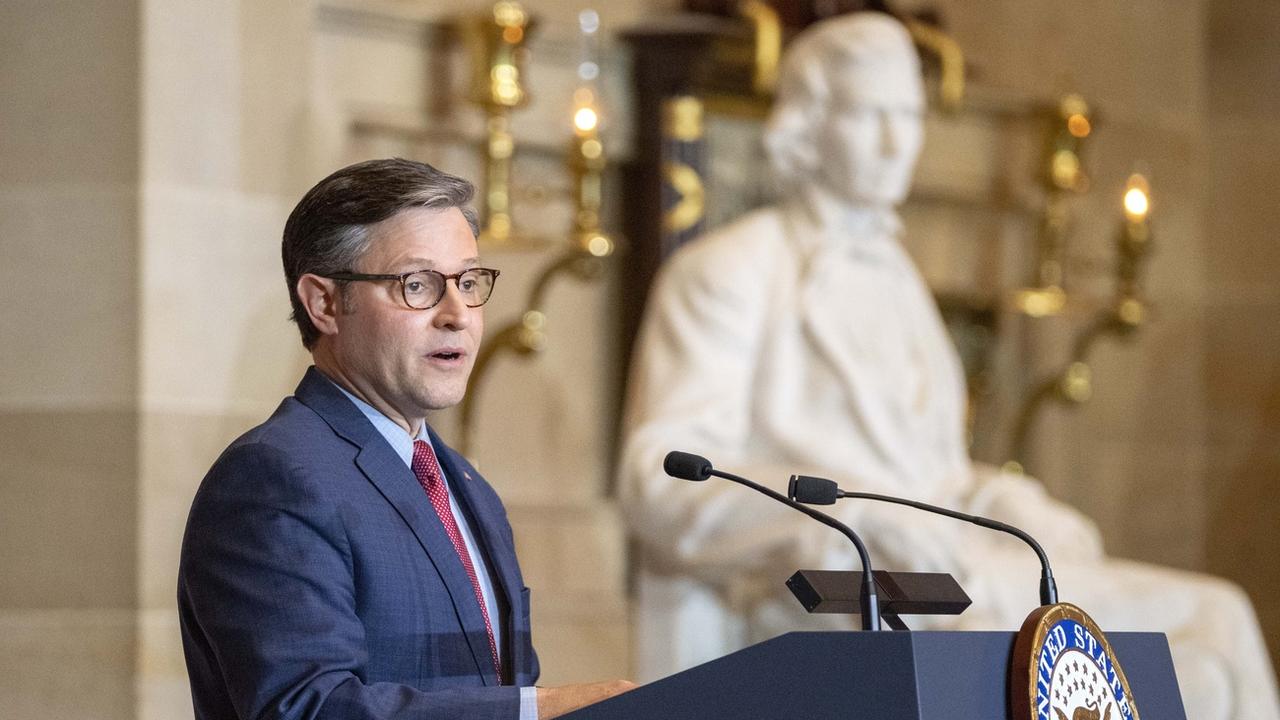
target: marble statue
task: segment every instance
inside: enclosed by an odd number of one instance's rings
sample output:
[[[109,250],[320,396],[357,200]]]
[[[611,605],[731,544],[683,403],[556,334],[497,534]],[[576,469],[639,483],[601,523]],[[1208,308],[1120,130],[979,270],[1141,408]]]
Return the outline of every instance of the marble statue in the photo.
[[[895,208],[906,198],[923,136],[924,97],[918,59],[906,30],[886,14],[860,13],[824,21],[796,39],[784,60],[778,98],[766,129],[766,149],[784,199],[694,241],[674,254],[657,278],[637,343],[625,419],[620,486],[637,552],[637,675],[651,680],[789,630],[851,627],[851,616],[806,616],[781,583],[795,568],[856,568],[856,556],[844,537],[802,515],[723,480],[694,484],[666,477],[661,468],[664,453],[678,448],[707,456],[718,466],[783,491],[792,472],[830,477],[847,488],[906,496],[1000,519],[1032,530],[1053,560],[1062,599],[1086,608],[1105,629],[1167,632],[1191,720],[1280,718],[1275,679],[1252,607],[1241,590],[1219,579],[1106,557],[1097,527],[1083,515],[1049,496],[1038,482],[976,464],[967,455],[964,420],[966,397],[961,366],[928,289],[898,240],[902,228]],[[1015,629],[1038,603],[1038,566],[1027,546],[997,533],[901,507],[845,501],[828,509],[859,530],[879,568],[953,573],[975,601],[962,616],[945,620],[910,618],[914,628]]]

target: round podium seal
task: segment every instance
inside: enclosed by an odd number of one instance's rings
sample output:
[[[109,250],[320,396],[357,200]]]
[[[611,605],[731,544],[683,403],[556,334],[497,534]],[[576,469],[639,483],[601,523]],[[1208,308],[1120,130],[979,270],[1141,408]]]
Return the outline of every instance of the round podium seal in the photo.
[[[1074,605],[1062,603],[1038,608],[1025,621],[1015,641],[1010,687],[1012,716],[1016,720],[1141,720],[1123,671],[1103,633],[1089,616]]]

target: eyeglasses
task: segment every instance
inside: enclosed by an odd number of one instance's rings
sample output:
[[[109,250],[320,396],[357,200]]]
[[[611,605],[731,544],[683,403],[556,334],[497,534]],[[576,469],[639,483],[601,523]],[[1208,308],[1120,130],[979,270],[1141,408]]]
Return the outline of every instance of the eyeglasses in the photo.
[[[341,272],[323,275],[327,278],[344,281],[375,281],[396,280],[400,283],[404,301],[412,309],[426,310],[436,306],[444,297],[447,280],[454,280],[466,305],[473,308],[484,305],[490,298],[499,270],[488,268],[472,268],[461,272],[449,275],[426,269],[400,274],[368,274]]]

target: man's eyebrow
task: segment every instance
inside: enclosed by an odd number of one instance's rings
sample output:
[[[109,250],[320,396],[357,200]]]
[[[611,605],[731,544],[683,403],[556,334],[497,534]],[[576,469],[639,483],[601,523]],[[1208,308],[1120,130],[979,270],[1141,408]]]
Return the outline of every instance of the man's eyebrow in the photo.
[[[404,271],[410,271],[426,269],[437,269],[437,264],[435,260],[415,256],[407,258],[394,264],[395,267]],[[480,257],[472,257],[461,260],[462,266],[466,268],[478,267],[480,264]]]

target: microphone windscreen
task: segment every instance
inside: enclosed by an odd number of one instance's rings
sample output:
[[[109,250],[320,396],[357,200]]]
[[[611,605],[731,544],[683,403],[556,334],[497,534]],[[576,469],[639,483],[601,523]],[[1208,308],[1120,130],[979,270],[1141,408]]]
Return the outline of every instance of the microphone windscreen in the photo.
[[[788,494],[790,498],[800,503],[829,505],[835,503],[838,497],[838,486],[836,482],[827,479],[807,476],[793,475],[789,481]]]
[[[671,451],[666,456],[663,463],[663,469],[669,475],[676,478],[694,481],[703,481],[709,477],[712,469],[712,464],[705,458],[689,453],[678,451]]]

